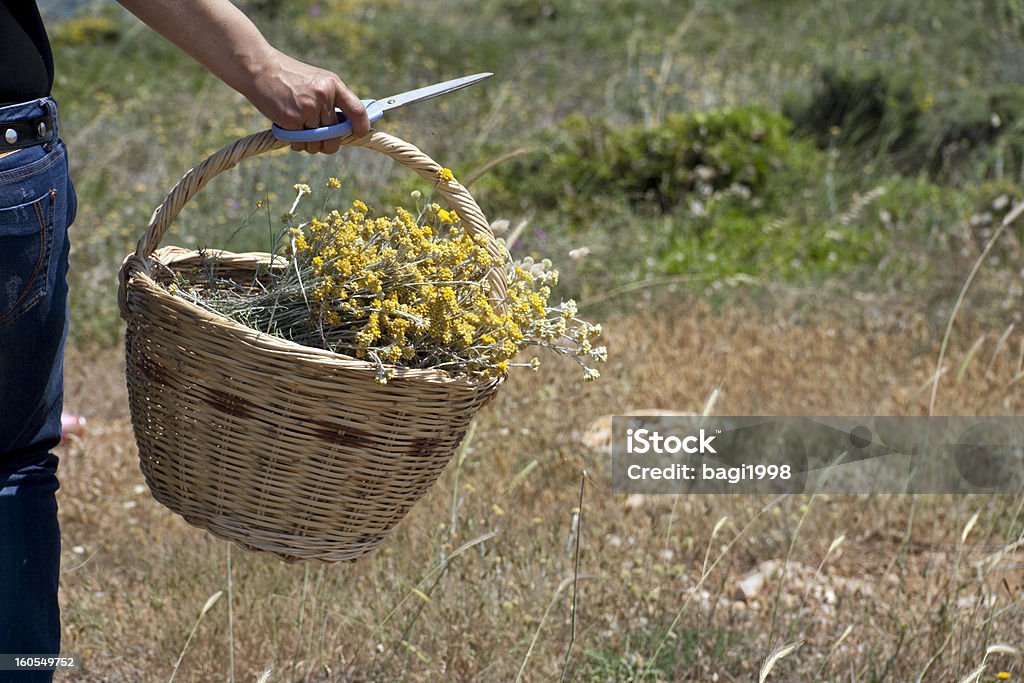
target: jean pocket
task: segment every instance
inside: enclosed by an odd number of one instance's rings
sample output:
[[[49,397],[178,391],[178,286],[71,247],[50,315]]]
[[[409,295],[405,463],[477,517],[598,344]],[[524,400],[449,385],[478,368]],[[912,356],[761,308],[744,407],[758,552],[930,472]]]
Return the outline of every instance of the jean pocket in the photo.
[[[5,327],[24,314],[46,296],[48,290],[50,254],[53,238],[54,210],[56,191],[51,189],[36,199],[16,206],[0,209],[0,328]]]

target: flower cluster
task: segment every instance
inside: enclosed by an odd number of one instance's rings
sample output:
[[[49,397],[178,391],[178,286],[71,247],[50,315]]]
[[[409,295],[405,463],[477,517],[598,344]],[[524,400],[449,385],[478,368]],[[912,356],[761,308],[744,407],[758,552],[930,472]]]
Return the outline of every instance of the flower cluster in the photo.
[[[591,344],[602,329],[577,317],[577,305],[571,299],[553,307],[548,300],[559,275],[547,260],[512,262],[502,246],[486,236],[465,231],[457,213],[429,202],[416,216],[402,208],[392,216],[377,215],[358,199],[345,211],[335,210],[297,221],[295,211],[301,199],[311,193],[307,185],[295,185],[297,197],[286,219],[281,249],[289,264],[277,270],[266,287],[242,296],[238,292],[204,297],[202,303],[247,325],[299,342],[377,363],[379,381],[385,382],[393,375],[393,366],[436,369],[483,378],[501,375],[514,365],[538,368],[540,361],[516,362],[522,349],[542,346],[577,360],[583,367],[585,381],[600,376],[592,364],[606,360],[606,348]],[[507,285],[503,296],[491,286],[491,278],[500,273]],[[451,171],[442,168],[438,182],[450,182]],[[327,182],[328,189],[337,189],[341,184],[333,178]]]

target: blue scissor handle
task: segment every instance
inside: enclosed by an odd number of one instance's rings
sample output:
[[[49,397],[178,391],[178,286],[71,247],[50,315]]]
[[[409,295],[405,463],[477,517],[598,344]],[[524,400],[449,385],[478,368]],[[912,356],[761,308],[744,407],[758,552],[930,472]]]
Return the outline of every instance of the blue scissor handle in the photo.
[[[290,142],[309,142],[326,140],[343,137],[352,133],[351,123],[340,109],[336,109],[339,123],[334,125],[321,127],[313,129],[297,130],[284,129],[272,124],[272,133],[280,140]],[[376,104],[377,100],[370,99],[361,101],[366,109],[371,123],[380,119],[383,115],[384,111],[382,107]]]

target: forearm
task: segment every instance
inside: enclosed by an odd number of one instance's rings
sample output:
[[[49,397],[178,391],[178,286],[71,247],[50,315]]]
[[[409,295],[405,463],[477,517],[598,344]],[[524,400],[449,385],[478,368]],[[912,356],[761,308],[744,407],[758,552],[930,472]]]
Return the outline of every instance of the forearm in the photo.
[[[252,22],[235,6],[226,0],[118,0],[123,6],[230,86],[249,97],[252,85],[275,57],[275,51]]]
[[[248,98],[263,114],[282,127],[295,129],[310,128],[337,123],[335,108],[340,108],[352,122],[353,135],[360,138],[370,131],[370,122],[359,99],[336,74],[297,60],[273,48],[249,19],[228,0],[118,0],[123,6],[230,86]],[[310,143],[293,143],[292,147],[312,152],[337,150],[340,144],[338,140]]]

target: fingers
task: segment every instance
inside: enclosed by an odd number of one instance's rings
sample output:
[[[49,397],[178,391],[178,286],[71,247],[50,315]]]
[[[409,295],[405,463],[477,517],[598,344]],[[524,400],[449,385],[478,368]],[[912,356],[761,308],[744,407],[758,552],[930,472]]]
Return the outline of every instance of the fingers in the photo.
[[[311,84],[308,90],[300,96],[299,103],[302,113],[302,128],[309,130],[330,124],[329,119],[325,118],[322,104],[323,98],[316,86]],[[305,151],[309,153],[318,153],[322,147],[322,141],[313,141],[315,142],[294,143],[290,146],[296,151]]]
[[[304,127],[311,128],[334,125],[338,122],[335,107],[339,108],[352,123],[352,136],[359,138],[369,133],[370,123],[365,108],[359,98],[336,76],[331,73],[325,87],[315,89],[316,110],[309,113],[309,120],[304,122]],[[325,153],[332,154],[338,151],[341,145],[341,137],[327,140],[305,143],[292,143],[292,150],[312,153]]]
[[[322,126],[336,125],[338,121],[333,98],[323,97],[320,100],[320,120]],[[340,147],[341,143],[339,138],[321,141],[318,150],[306,150],[312,153],[320,152],[330,154],[337,152]]]
[[[315,98],[307,105],[303,125],[304,129],[314,129],[336,124],[337,120],[332,106],[325,104],[326,99],[321,92],[314,91]],[[311,141],[313,142],[291,144],[294,151],[304,151],[311,154],[315,154],[324,151],[325,141]]]
[[[352,123],[353,137],[360,138],[368,134],[370,130],[370,123],[368,115],[364,106],[360,100],[342,81],[338,80],[334,96],[334,105],[341,109]]]

